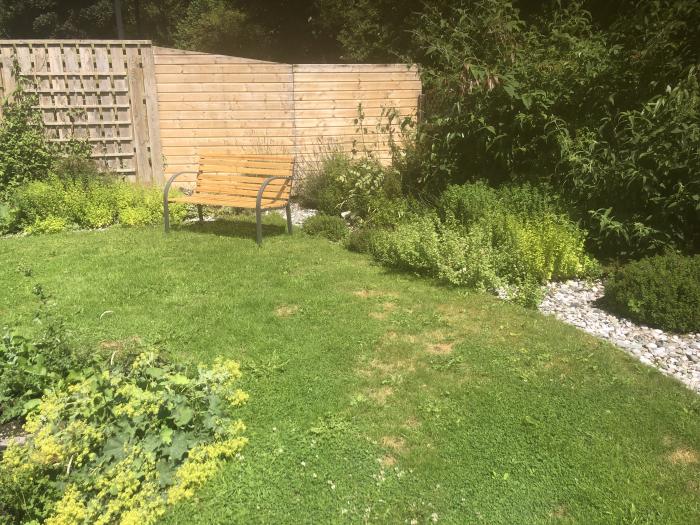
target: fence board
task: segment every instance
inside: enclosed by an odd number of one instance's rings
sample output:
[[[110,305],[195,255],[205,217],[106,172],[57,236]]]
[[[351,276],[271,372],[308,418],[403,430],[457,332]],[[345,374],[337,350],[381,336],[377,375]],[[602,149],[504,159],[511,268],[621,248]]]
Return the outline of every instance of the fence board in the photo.
[[[155,65],[152,49],[147,50],[142,56],[146,111],[148,124],[147,128],[149,135],[149,157],[151,166],[153,180],[162,180],[164,176],[164,171],[160,127],[160,119],[157,96],[157,88],[155,74]]]
[[[101,145],[100,158],[109,169],[126,169],[117,165],[118,162],[111,155],[115,152],[112,139],[118,127],[111,124],[116,120],[113,114],[113,105],[116,103],[112,96],[107,99],[107,94],[111,95],[111,90],[112,84],[110,78],[101,74],[109,71],[110,63],[109,48],[105,45],[97,45],[94,47],[95,67],[95,75],[92,80],[93,89],[100,90],[95,93],[98,103],[101,104],[103,109],[99,112],[99,124],[100,133],[104,140]],[[132,172],[130,167],[128,173]]]
[[[113,121],[132,121],[132,126],[127,129],[123,127],[113,127],[113,136],[115,140],[111,140],[108,145],[109,152],[118,153],[113,156],[112,162],[115,169],[122,169],[138,173],[141,180],[150,181],[150,174],[144,171],[146,164],[142,157],[143,153],[137,142],[143,138],[143,131],[135,129],[143,125],[140,115],[140,103],[136,104],[138,108],[132,106],[132,101],[134,97],[131,73],[136,71],[130,71],[123,45],[112,44],[107,47],[111,68],[102,73],[111,73],[111,75],[101,75],[112,88],[106,96],[111,106],[105,114]],[[127,144],[118,139],[128,135],[135,139]],[[114,106],[127,104],[127,109],[121,109]]]
[[[148,173],[149,183],[151,174],[149,166],[147,121],[146,116],[145,106],[143,102],[145,98],[142,69],[140,67],[140,58],[138,55],[138,50],[134,48],[127,48],[127,65],[129,89],[130,97],[133,102],[131,107],[134,126],[134,146],[135,156],[139,173]]]
[[[96,89],[95,70],[95,59],[92,47],[82,46],[77,46],[82,74],[81,79],[81,86],[84,91],[84,107],[82,108],[85,112],[86,117],[85,121],[89,124],[86,131],[86,135],[97,144],[93,147],[93,151],[98,151],[104,147],[104,138],[101,127],[99,125],[100,120],[101,106],[98,102],[98,96],[90,91]]]

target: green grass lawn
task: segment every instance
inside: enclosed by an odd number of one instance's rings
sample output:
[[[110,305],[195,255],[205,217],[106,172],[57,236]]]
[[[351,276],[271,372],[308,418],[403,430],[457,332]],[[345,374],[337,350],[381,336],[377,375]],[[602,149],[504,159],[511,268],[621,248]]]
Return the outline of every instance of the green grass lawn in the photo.
[[[255,246],[253,223],[223,222],[185,227],[165,237],[159,229],[119,229],[0,240],[0,314],[4,324],[29,319],[36,306],[30,290],[37,281],[53,296],[78,342],[93,348],[114,348],[138,340],[167,349],[175,359],[206,363],[223,354],[241,361],[244,369],[243,385],[251,400],[242,412],[250,442],[240,460],[232,462],[189,503],[173,508],[163,521],[172,524],[383,522],[387,523],[700,523],[700,398],[673,381],[631,359],[622,352],[557,321],[485,295],[465,293],[410,276],[390,273],[361,256],[319,239],[284,235],[281,221],[266,226],[264,247]]]

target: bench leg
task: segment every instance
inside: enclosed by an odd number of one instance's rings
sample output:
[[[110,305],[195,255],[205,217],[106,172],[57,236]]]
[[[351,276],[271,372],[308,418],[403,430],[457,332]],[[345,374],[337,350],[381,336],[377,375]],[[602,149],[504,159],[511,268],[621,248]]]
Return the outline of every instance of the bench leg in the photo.
[[[197,205],[198,218],[200,223],[203,222],[203,206],[201,205]]]
[[[259,206],[257,206],[256,209],[256,238],[258,246],[262,246],[262,235],[261,210]]]
[[[163,206],[163,212],[164,230],[166,234],[169,233],[170,228],[169,221],[169,205],[167,199],[164,199]]]
[[[292,234],[292,224],[291,207],[289,203],[287,203],[286,208],[285,206],[286,212],[287,224],[288,234]]]

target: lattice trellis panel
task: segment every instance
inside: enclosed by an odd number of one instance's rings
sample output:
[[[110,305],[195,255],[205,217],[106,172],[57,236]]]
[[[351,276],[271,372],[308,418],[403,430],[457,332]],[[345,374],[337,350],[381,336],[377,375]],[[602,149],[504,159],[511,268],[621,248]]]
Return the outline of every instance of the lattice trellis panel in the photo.
[[[127,178],[144,182],[160,181],[162,177],[162,158],[152,49],[149,41],[74,41],[17,40],[13,41],[0,41],[0,88],[3,96],[9,96],[15,88],[16,80],[13,75],[13,63],[17,62],[22,76],[28,80],[28,90],[37,92],[39,106],[52,140],[62,142],[75,138],[87,139],[92,146],[94,158],[106,168]]]

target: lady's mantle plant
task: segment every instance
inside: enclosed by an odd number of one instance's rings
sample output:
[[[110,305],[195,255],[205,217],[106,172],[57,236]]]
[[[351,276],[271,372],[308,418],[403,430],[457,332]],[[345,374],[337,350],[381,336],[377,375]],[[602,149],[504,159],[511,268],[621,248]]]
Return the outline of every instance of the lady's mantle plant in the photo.
[[[224,461],[235,456],[248,442],[243,436],[244,424],[235,417],[235,409],[245,403],[248,396],[236,386],[242,373],[236,361],[218,359],[211,365],[200,365],[193,373],[167,362],[154,351],[146,351],[116,364],[112,358],[71,373],[45,390],[43,397],[29,405],[24,430],[29,434],[24,444],[12,443],[0,460],[0,521],[11,523],[43,522],[50,525],[86,523],[103,524],[114,523],[146,525],[155,522],[170,504],[192,497],[196,489],[215,474]]]

